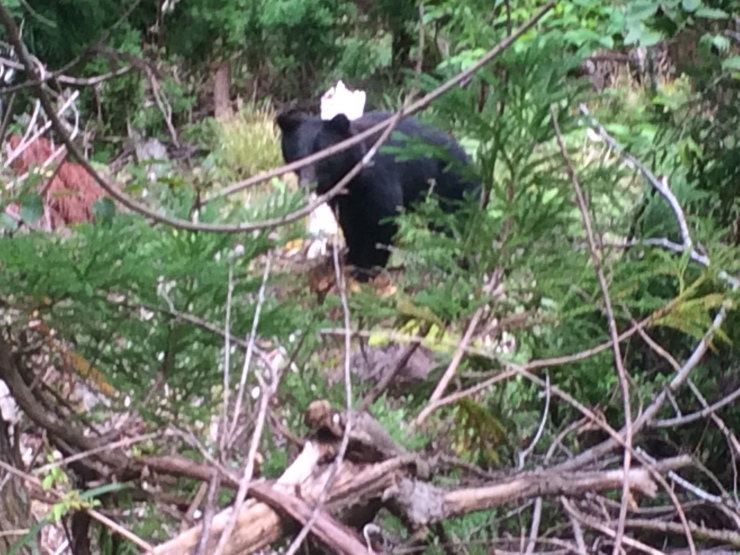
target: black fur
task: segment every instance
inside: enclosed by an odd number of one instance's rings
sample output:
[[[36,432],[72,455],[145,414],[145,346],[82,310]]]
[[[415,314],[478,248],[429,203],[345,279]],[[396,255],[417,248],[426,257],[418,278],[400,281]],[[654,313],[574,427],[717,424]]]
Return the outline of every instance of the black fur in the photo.
[[[386,266],[390,255],[389,250],[381,245],[391,245],[398,226],[392,220],[402,207],[408,209],[433,187],[445,210],[454,210],[456,201],[461,201],[466,193],[480,195],[479,181],[465,177],[459,172],[472,162],[460,145],[444,132],[411,118],[405,118],[399,122],[387,144],[395,147],[402,146],[407,138],[420,138],[430,144],[443,149],[442,153],[406,160],[397,160],[396,155],[380,150],[375,156],[370,166],[365,168],[349,183],[346,194],[335,196],[330,203],[342,228],[349,250],[347,261],[367,276],[372,268]],[[322,121],[319,117],[292,113],[278,116],[277,122],[282,132],[282,151],[286,162],[292,162],[340,142],[390,117],[388,112],[369,112],[351,123],[342,113],[329,121]],[[322,160],[299,174],[301,184],[316,182],[317,192],[322,194],[334,187],[361,159],[381,134],[376,134],[359,144]],[[451,167],[450,161],[464,165]]]

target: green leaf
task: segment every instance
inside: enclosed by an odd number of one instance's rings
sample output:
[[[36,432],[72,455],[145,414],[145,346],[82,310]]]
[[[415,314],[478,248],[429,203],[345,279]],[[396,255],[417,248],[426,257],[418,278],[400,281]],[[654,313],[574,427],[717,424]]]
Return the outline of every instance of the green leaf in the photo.
[[[702,7],[695,11],[695,16],[708,19],[728,19],[728,14],[724,11],[719,9],[713,8]]]
[[[583,28],[569,30],[564,34],[565,39],[577,46],[580,46],[590,41],[595,43],[600,41],[602,39],[602,35],[592,30]]]
[[[717,48],[720,53],[726,53],[729,51],[731,44],[729,38],[721,35],[715,35],[712,39],[711,43]]]
[[[636,20],[645,20],[652,17],[656,12],[658,8],[658,3],[651,1],[634,1],[629,3],[627,14],[626,14],[629,19]]]
[[[630,127],[626,125],[617,123],[610,123],[605,126],[608,132],[614,136],[623,138],[630,137],[632,133],[632,131]]]
[[[702,4],[701,0],[683,0],[682,5],[683,9],[688,12],[693,12],[697,10]]]
[[[41,195],[37,193],[29,193],[22,196],[20,200],[20,215],[22,220],[29,223],[34,223],[42,217],[44,213],[44,204]]]
[[[662,40],[663,36],[661,32],[653,30],[645,30],[640,37],[639,42],[641,46],[647,47],[652,46],[656,44]]]
[[[629,46],[638,43],[643,33],[643,28],[642,24],[638,22],[639,23],[629,25],[627,32],[624,38],[624,44]]]
[[[51,522],[47,515],[47,517],[40,520],[30,527],[27,532],[11,545],[8,555],[13,555],[20,552],[21,549],[27,546],[32,546],[36,544],[36,541],[42,530],[46,526]]]
[[[0,228],[6,229],[12,231],[17,230],[19,226],[18,222],[5,213],[0,213]]]
[[[132,488],[131,484],[127,484],[114,482],[107,484],[85,491],[80,494],[80,499],[85,500],[92,499],[108,493],[126,490]]]
[[[733,56],[726,59],[722,62],[722,68],[727,70],[736,71],[740,71],[740,56]]]
[[[112,199],[108,197],[102,197],[93,204],[92,210],[96,219],[108,225],[111,224],[116,212],[116,206]]]
[[[546,204],[550,202],[558,196],[559,189],[557,188],[551,188],[544,192],[542,199],[542,204]]]

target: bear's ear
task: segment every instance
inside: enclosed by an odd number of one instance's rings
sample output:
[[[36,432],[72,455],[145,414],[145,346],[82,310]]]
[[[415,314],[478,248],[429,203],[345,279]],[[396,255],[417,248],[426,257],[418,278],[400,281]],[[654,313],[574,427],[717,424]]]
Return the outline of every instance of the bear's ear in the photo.
[[[339,113],[330,120],[326,122],[327,128],[335,132],[345,136],[350,134],[350,121],[345,114]]]
[[[297,128],[303,121],[304,117],[300,114],[293,112],[285,112],[280,114],[276,118],[276,122],[278,126],[282,132],[290,132]]]

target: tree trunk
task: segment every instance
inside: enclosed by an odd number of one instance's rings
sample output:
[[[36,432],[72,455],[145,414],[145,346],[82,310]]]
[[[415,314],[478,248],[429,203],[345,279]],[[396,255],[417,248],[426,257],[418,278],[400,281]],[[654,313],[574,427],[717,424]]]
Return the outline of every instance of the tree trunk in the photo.
[[[218,63],[215,69],[213,80],[214,113],[216,118],[228,117],[233,115],[233,112],[230,100],[231,76],[231,68],[229,60],[223,60]]]
[[[22,537],[21,531],[28,529],[33,525],[28,502],[28,496],[23,491],[21,481],[18,477],[13,475],[7,476],[5,471],[0,468],[0,485],[8,480],[0,490],[0,531],[9,532],[19,530],[19,534],[0,534],[0,553],[9,553],[12,545]],[[7,424],[0,417],[0,460],[13,466],[13,455],[16,451],[11,444]],[[25,547],[15,552],[21,555],[32,554],[31,547]]]

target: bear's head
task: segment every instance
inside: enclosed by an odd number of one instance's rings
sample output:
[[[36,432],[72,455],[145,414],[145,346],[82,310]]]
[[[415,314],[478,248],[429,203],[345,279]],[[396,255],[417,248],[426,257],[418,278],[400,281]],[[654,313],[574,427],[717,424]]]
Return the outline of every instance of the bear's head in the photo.
[[[325,190],[333,186],[347,174],[362,158],[367,150],[364,142],[343,150],[317,162],[316,173],[320,189]],[[313,152],[317,152],[338,144],[364,130],[364,126],[357,122],[352,122],[343,114],[338,114],[330,120],[323,121],[320,129],[315,138]]]
[[[322,127],[322,121],[317,117],[294,111],[290,111],[277,115],[276,122],[281,132],[281,149],[285,163],[291,163],[306,157],[313,153],[315,139]],[[316,172],[313,164],[302,168],[297,171],[300,186],[307,186],[316,181]]]

